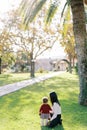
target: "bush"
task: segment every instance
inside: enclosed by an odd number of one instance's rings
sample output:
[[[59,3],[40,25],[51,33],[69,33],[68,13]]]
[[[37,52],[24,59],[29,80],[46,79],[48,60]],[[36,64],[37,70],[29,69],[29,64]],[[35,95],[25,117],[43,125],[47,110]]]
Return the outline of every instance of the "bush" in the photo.
[[[40,70],[39,68],[37,72],[39,73],[43,73],[44,71],[43,67],[42,69],[41,67]]]
[[[37,70],[37,73],[48,73],[48,71],[43,69],[44,68],[41,68]]]

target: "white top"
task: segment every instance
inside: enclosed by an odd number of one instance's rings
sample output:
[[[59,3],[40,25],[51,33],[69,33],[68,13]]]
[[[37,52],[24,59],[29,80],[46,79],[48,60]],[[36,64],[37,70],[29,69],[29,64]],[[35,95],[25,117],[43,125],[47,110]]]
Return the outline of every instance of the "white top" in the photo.
[[[61,114],[61,106],[57,103],[55,102],[52,107],[53,117],[52,115],[51,121],[57,117],[57,115]]]

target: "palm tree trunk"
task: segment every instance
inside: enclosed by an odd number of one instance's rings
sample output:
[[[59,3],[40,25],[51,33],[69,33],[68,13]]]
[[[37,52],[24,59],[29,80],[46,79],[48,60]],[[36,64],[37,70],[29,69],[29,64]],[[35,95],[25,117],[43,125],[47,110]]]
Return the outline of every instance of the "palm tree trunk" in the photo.
[[[79,80],[80,91],[79,98],[79,103],[82,105],[87,105],[87,47],[86,32],[85,16],[84,7],[83,0],[71,0],[71,7],[73,18],[73,25],[75,40],[76,45],[76,49],[78,64]]]

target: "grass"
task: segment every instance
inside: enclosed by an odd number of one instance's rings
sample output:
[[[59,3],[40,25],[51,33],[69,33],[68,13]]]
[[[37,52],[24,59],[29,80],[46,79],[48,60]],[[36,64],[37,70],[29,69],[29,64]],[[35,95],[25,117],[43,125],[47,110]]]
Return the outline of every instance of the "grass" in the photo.
[[[87,107],[81,106],[78,103],[79,88],[78,85],[78,78],[75,74],[63,73],[65,74],[61,74],[56,77],[49,79],[40,83],[35,84],[31,86],[27,86],[27,87],[15,92],[2,97],[0,97],[0,129],[3,130],[49,130],[48,128],[44,127],[40,127],[40,119],[38,114],[39,108],[41,104],[41,100],[43,96],[48,96],[50,91],[56,91],[60,100],[61,105],[62,109],[62,114],[63,124],[62,128],[61,126],[56,127],[53,129],[51,130],[87,130]]]
[[[3,86],[4,85],[13,83],[18,82],[24,80],[30,79],[30,73],[10,73],[8,74],[1,74],[0,77],[0,86]],[[36,73],[35,75],[36,77],[42,75],[47,73]]]
[[[9,74],[1,74],[0,77],[0,86],[1,86],[12,83],[18,82],[23,80],[28,79],[30,78],[30,74],[28,73],[24,74],[26,73],[13,73]]]

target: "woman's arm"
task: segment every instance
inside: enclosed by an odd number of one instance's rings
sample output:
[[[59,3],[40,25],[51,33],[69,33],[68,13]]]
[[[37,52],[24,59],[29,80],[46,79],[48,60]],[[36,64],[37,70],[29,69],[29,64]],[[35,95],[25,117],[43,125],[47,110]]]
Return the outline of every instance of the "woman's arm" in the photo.
[[[60,112],[61,109],[58,103],[54,103],[52,108],[53,110],[53,115],[51,119],[52,120],[56,118],[58,114],[62,114]]]

